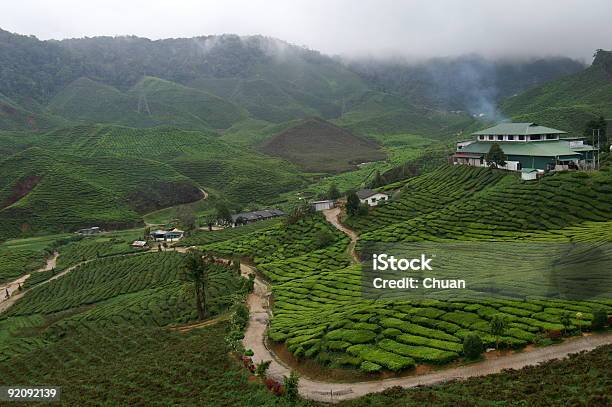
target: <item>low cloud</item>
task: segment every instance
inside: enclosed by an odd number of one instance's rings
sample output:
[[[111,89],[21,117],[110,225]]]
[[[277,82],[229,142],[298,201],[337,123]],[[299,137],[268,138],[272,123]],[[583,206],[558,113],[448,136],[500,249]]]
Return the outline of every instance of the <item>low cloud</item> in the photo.
[[[178,2],[147,0],[120,1],[116,0],[100,0],[84,2],[79,0],[23,0],[0,5],[0,28],[14,32],[37,35],[41,39],[130,34],[152,38],[187,37],[227,33],[243,35],[260,34],[277,38],[335,55],[384,57],[395,56],[415,60],[438,56],[452,56],[475,53],[491,58],[563,55],[589,61],[595,48],[612,48],[612,25],[608,24],[612,11],[612,2],[605,0],[580,1],[576,0],[522,0],[410,1],[390,0],[368,1],[338,0],[333,1],[313,0],[212,0],[208,1],[184,0]]]

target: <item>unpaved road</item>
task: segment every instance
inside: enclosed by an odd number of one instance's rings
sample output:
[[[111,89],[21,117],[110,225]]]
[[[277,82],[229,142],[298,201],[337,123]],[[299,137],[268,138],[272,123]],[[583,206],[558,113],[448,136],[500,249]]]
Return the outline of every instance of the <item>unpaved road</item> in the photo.
[[[3,310],[4,303],[10,301],[11,298],[17,296],[19,285],[23,284],[33,273],[48,271],[54,269],[56,266],[57,259],[59,255],[59,252],[54,252],[52,256],[46,260],[46,265],[28,274],[22,276],[15,280],[0,286],[0,312],[4,311]],[[9,300],[5,296],[8,290],[9,296]]]
[[[517,369],[555,359],[561,359],[572,353],[592,350],[599,346],[612,343],[612,332],[569,339],[558,345],[536,348],[493,359],[489,359],[463,366],[445,369],[425,374],[363,382],[339,383],[315,380],[302,376],[299,382],[299,392],[305,398],[326,402],[336,402],[360,397],[373,392],[380,392],[390,387],[399,386],[406,388],[440,383],[452,380],[457,380],[497,373],[505,369]],[[271,293],[269,285],[258,275],[253,267],[241,264],[242,275],[255,274],[255,289],[249,296],[247,302],[250,312],[250,318],[243,342],[244,348],[253,350],[254,354],[252,358],[255,364],[268,360],[271,362],[268,372],[269,376],[282,381],[283,377],[290,375],[291,369],[276,356],[266,345],[266,331],[272,314],[269,306]],[[323,211],[327,220],[351,238],[350,252],[354,260],[358,261],[354,251],[354,245],[358,238],[357,234],[340,223],[338,219],[340,208]]]
[[[498,358],[485,360],[460,367],[445,369],[427,374],[355,383],[338,383],[315,380],[302,376],[299,383],[300,394],[306,398],[319,401],[332,402],[360,397],[373,392],[379,392],[394,386],[400,386],[406,388],[440,383],[452,380],[486,375],[500,372],[505,369],[518,369],[554,359],[561,359],[572,353],[591,350],[599,346],[612,343],[612,332],[569,339],[560,344],[525,351]],[[249,295],[247,303],[250,310],[250,318],[243,342],[244,348],[253,350],[254,354],[252,358],[255,364],[268,360],[272,361],[267,375],[279,380],[290,374],[291,369],[279,359],[266,345],[265,337],[271,313],[269,309],[270,287],[256,274],[254,292]],[[256,273],[251,266],[240,264],[243,275]]]
[[[338,207],[322,211],[327,221],[333,225],[336,228],[348,236],[351,240],[351,241],[348,247],[348,251],[351,257],[353,263],[359,263],[360,260],[355,251],[356,242],[359,238],[356,232],[350,229],[345,226],[340,222],[339,217],[341,213],[341,209]]]

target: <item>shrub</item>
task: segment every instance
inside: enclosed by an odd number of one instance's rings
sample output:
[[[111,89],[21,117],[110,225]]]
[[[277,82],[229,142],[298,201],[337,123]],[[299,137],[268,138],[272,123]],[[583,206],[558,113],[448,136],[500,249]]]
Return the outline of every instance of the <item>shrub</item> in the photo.
[[[262,379],[265,379],[267,374],[267,370],[269,369],[271,362],[272,361],[263,361],[258,365],[257,366],[255,372],[256,376],[257,376]]]
[[[397,371],[408,368],[411,368],[415,366],[415,362],[412,358],[398,355],[381,349],[371,345],[354,345],[346,350],[351,354],[358,356],[364,360],[379,364],[393,371]]]
[[[598,309],[593,312],[593,318],[591,322],[592,331],[593,330],[599,330],[603,329],[606,325],[608,321],[608,319],[607,312],[603,309]]]
[[[330,230],[326,229],[322,229],[316,233],[315,240],[316,238],[316,246],[319,250],[320,249],[327,247],[334,242],[334,236]]]
[[[298,399],[299,395],[298,391],[299,381],[299,375],[295,371],[291,371],[290,376],[284,378],[284,382],[285,394],[289,400],[294,401]]]
[[[483,344],[479,336],[475,334],[470,334],[465,337],[463,344],[463,351],[466,357],[470,359],[474,359],[479,358],[483,351]]]
[[[360,366],[361,370],[367,373],[374,373],[379,372],[382,368],[383,367],[375,363],[368,361],[363,361]]]

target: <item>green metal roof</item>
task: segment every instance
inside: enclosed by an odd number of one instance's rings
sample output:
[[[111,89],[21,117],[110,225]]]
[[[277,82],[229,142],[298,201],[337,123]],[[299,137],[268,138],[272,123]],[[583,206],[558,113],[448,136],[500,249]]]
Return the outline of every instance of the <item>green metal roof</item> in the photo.
[[[523,142],[497,142],[500,146],[506,155],[537,156],[555,157],[558,156],[577,155],[584,151],[591,151],[595,148],[586,145],[574,148],[570,148],[570,142],[563,140],[555,140],[553,141]],[[496,142],[484,142],[478,141],[464,147],[456,152],[461,153],[475,153],[484,154],[488,153],[491,147]]]
[[[566,132],[559,130],[538,125],[534,123],[509,123],[501,123],[493,127],[473,133],[473,135],[530,135],[553,134],[566,134]]]

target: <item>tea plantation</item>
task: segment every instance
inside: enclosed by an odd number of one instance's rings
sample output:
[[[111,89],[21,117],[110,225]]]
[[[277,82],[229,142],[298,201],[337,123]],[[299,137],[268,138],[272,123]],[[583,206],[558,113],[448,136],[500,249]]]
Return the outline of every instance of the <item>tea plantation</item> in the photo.
[[[313,245],[313,227],[323,227],[320,218],[314,217],[289,226],[284,225],[204,245],[207,250],[252,257],[260,270],[272,284],[274,302],[273,317],[268,334],[272,341],[282,343],[299,359],[312,359],[330,368],[356,368],[368,373],[405,370],[420,364],[445,364],[463,358],[463,340],[471,333],[476,333],[487,347],[518,348],[535,343],[549,343],[549,335],[574,334],[590,329],[594,311],[600,310],[612,314],[612,299],[575,300],[549,299],[470,298],[451,300],[367,300],[362,297],[362,279],[360,265],[351,265],[346,250],[347,238],[342,236],[326,247],[318,248]],[[506,173],[489,169],[446,166],[410,180],[393,200],[373,210],[366,216],[348,219],[347,223],[366,232],[361,235],[359,248],[363,242],[432,241],[462,242],[467,240],[541,242],[610,242],[612,238],[612,193],[610,172],[559,174],[548,176],[536,183],[525,183]],[[497,338],[491,331],[491,320],[499,315],[508,321],[507,329]],[[563,323],[565,313],[569,313],[569,323]]]
[[[441,171],[450,172],[450,178],[444,180],[433,173],[422,176],[429,178],[425,192],[420,192],[418,177],[403,188],[397,200],[374,210],[365,218],[356,220],[350,224],[368,232],[362,235],[363,240],[392,242],[406,240],[468,239],[501,239],[515,236],[517,232],[556,230],[588,221],[603,222],[612,220],[612,171],[608,170],[592,173],[560,173],[546,176],[538,183],[523,182],[513,176],[486,169],[447,168]],[[478,182],[474,179],[464,183],[458,176],[470,172],[486,174],[497,182]]]
[[[68,406],[101,405],[116,406],[123,405],[138,406],[169,405],[194,406],[286,406],[286,400],[275,396],[262,384],[250,381],[248,372],[242,365],[229,356],[230,348],[224,340],[229,328],[225,322],[188,333],[178,333],[159,328],[124,325],[120,326],[93,328],[66,337],[46,347],[33,350],[25,354],[0,362],[0,383],[17,383],[25,385],[37,385],[41,383],[51,383],[62,387],[61,401],[57,405]],[[299,401],[293,405],[299,406],[308,404]]]
[[[0,325],[6,328],[7,334],[0,336],[0,359],[5,359],[18,353],[23,353],[35,347],[51,343],[67,335],[73,335],[92,329],[106,328],[113,329],[119,326],[158,327],[184,323],[197,319],[192,283],[185,280],[183,275],[185,255],[175,252],[150,252],[94,258],[78,266],[71,272],[59,278],[34,287],[10,308],[0,316]],[[209,283],[207,305],[210,316],[223,314],[249,291],[249,282],[233,270],[221,265],[213,265],[208,277]]]

